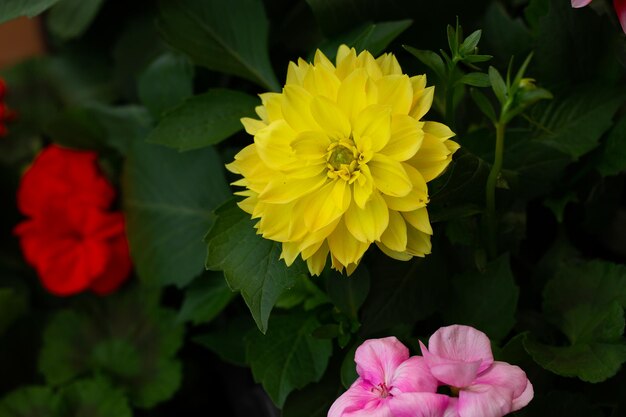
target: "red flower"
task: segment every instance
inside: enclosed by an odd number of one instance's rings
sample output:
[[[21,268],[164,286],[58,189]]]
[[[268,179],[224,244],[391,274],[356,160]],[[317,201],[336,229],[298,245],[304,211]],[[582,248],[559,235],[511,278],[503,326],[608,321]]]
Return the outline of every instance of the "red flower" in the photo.
[[[59,295],[72,295],[88,289],[102,295],[114,291],[129,276],[131,265],[122,212],[108,212],[116,192],[99,170],[97,164],[97,156],[94,152],[74,151],[52,145],[43,150],[23,177],[17,194],[19,209],[30,218],[17,226],[15,232],[19,237],[25,258],[37,271],[44,286],[52,293]]]

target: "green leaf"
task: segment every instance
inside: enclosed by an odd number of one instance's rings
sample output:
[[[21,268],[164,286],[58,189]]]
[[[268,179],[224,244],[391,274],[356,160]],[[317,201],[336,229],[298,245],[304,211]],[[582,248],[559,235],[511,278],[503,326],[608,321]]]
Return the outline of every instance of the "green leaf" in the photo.
[[[64,310],[56,314],[48,325],[43,336],[43,345],[39,359],[39,367],[48,384],[58,386],[84,375],[103,375],[115,382],[116,386],[124,388],[135,406],[147,408],[167,399],[177,390],[181,380],[181,364],[173,358],[182,343],[183,329],[177,322],[175,312],[158,307],[158,293],[141,291],[135,289],[102,299],[91,299],[82,308],[75,310]]]
[[[0,4],[0,24],[18,17],[23,16],[33,17],[43,12],[59,1],[60,0],[3,0]]]
[[[468,272],[453,276],[451,284],[451,292],[449,296],[449,307],[442,312],[446,323],[455,323],[473,326],[485,332],[490,338],[498,340],[503,339],[510,331],[515,323],[515,315],[519,293],[519,289],[515,283],[511,270],[508,255],[504,255],[488,264],[485,272]],[[478,300],[490,300],[487,302],[482,302]]]
[[[123,179],[123,201],[126,215],[128,239],[135,267],[142,281],[159,285],[173,284],[184,286],[202,272],[205,249],[202,239],[205,230],[209,228],[214,219],[212,210],[228,198],[230,193],[223,174],[222,163],[213,148],[209,147],[194,152],[182,153],[136,140],[127,156]]]
[[[0,402],[0,417],[48,417],[52,416],[56,417],[56,413],[58,409],[58,400],[52,391],[49,387],[34,387],[24,387],[11,392],[4,396]]]
[[[604,176],[608,176],[617,175],[626,170],[626,142],[624,139],[626,136],[626,117],[622,117],[618,123],[613,128],[608,136],[596,163],[596,169]]]
[[[488,74],[477,72],[467,74],[463,75],[459,80],[459,82],[470,86],[479,87],[489,87],[491,84]]]
[[[616,343],[605,343],[579,344],[571,346],[549,346],[528,338],[523,342],[526,349],[536,362],[551,372],[568,377],[577,377],[584,381],[594,383],[601,382],[615,375],[626,360],[626,343],[622,342]]]
[[[267,48],[268,40],[268,23],[261,0],[234,0],[225,2],[218,0],[182,0],[178,1],[160,0],[159,5],[159,16],[157,24],[162,37],[172,46],[190,56],[195,63],[213,70],[243,77],[273,91],[279,90],[279,85],[272,69]]]
[[[29,305],[28,295],[25,288],[19,287],[4,287],[0,289],[0,336],[20,317],[27,312]]]
[[[284,316],[275,315],[272,319],[270,328],[265,335],[257,332],[250,335],[247,341],[247,356],[255,381],[260,382],[272,400],[278,407],[282,407],[289,393],[296,389],[300,389],[310,383],[320,381],[325,371],[332,352],[332,343],[328,340],[316,339],[311,334],[320,324],[314,316],[303,314],[291,313]]]
[[[208,249],[206,264],[207,269],[223,271],[229,286],[234,291],[240,291],[257,325],[262,332],[267,331],[268,321],[272,309],[282,293],[295,284],[298,276],[308,274],[303,262],[296,261],[291,267],[287,267],[283,260],[279,259],[281,248],[280,243],[267,240],[256,234],[250,215],[242,211],[234,202],[230,201],[216,210],[217,219],[206,237]]]
[[[324,273],[327,275],[327,292],[329,297],[333,303],[338,309],[352,318],[356,319],[360,308],[367,297],[370,289],[370,274],[365,266],[361,266],[350,277],[328,270]]]
[[[226,139],[243,128],[240,118],[253,116],[255,106],[259,104],[258,99],[238,91],[222,89],[214,89],[206,93],[189,98],[179,106],[165,114],[157,126],[148,137],[148,142],[160,144],[183,151],[214,145]]]
[[[488,74],[491,85],[494,92],[500,103],[504,104],[507,99],[507,87],[502,77],[496,68],[490,66]]]
[[[194,342],[208,349],[217,355],[224,361],[242,367],[247,365],[246,358],[246,345],[241,341],[245,339],[247,334],[256,331],[254,323],[248,316],[244,317],[240,317],[230,320],[214,331],[197,336],[193,338]]]
[[[169,52],[161,55],[149,65],[139,78],[138,83],[138,91],[140,100],[149,110],[153,116],[157,119],[167,111],[178,105],[187,98],[193,95],[193,87],[194,69],[187,58]]]
[[[482,30],[476,30],[467,37],[460,46],[459,51],[460,55],[463,56],[473,53],[479,42],[481,38],[482,34]]]
[[[389,44],[409,27],[410,27],[413,21],[409,19],[404,20],[380,22],[369,25],[356,40],[353,44],[348,46],[354,46],[358,53],[359,52],[365,50],[369,51],[375,57],[381,54]]]
[[[356,350],[358,347],[356,344],[353,348],[347,351],[341,365],[341,371],[340,378],[343,386],[346,390],[354,383],[359,376],[356,370],[355,357]]]
[[[299,275],[294,286],[293,286],[282,293],[279,299],[276,303],[276,307],[287,309],[290,309],[302,304],[305,311],[311,310],[323,304],[330,303],[328,296],[315,284],[314,279],[306,275]]]
[[[426,50],[419,50],[410,46],[404,45],[403,44],[403,48],[413,55],[421,62],[433,71],[434,73],[439,79],[442,82],[446,80],[446,72],[445,65],[442,59],[439,55],[432,51]]]
[[[282,417],[327,417],[328,411],[331,405],[342,392],[336,373],[334,368],[329,368],[320,382],[310,384],[301,390],[295,391],[289,395],[282,409]]]
[[[132,412],[127,400],[122,391],[114,388],[103,378],[95,378],[97,379],[79,380],[65,387],[60,391],[61,401],[59,416],[102,417],[132,417]]]
[[[71,39],[82,35],[87,29],[96,16],[103,3],[103,0],[59,0],[51,9],[48,16],[47,21],[48,26],[52,34],[63,40]]]
[[[208,272],[199,277],[186,289],[185,298],[178,316],[178,321],[190,321],[194,324],[199,324],[209,322],[215,318],[232,300],[235,294],[228,286],[222,273]]]
[[[470,94],[472,98],[481,111],[489,118],[489,120],[495,123],[497,121],[497,117],[493,106],[489,100],[483,93],[476,89],[471,89]]]

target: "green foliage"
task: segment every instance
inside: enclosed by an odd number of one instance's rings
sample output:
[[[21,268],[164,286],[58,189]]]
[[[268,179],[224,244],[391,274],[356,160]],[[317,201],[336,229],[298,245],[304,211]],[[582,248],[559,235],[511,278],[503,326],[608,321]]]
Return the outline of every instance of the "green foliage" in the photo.
[[[158,293],[135,289],[100,301],[92,300],[79,311],[75,310],[65,310],[56,314],[45,330],[44,341],[38,365],[49,384],[57,386],[70,382],[86,374],[104,375],[124,390],[136,407],[148,408],[167,399],[176,391],[181,379],[181,365],[174,357],[182,342],[183,329],[177,323],[174,311],[158,307]],[[88,395],[81,388],[76,395]],[[90,401],[98,402],[97,398]]]
[[[0,5],[0,23],[4,23],[17,17],[24,16],[32,17],[38,15],[52,6],[60,0],[5,0]]]
[[[14,391],[4,396],[0,402],[0,417],[44,417],[53,416],[58,407],[58,400],[51,389],[47,387],[25,387]]]
[[[51,9],[47,21],[51,33],[60,38],[66,40],[80,36],[89,26],[97,14],[104,0],[59,0]]]
[[[217,71],[239,76],[257,83],[268,90],[277,90],[279,86],[271,66],[267,49],[268,35],[268,24],[261,0],[236,0],[225,2],[217,0],[186,0],[174,2],[163,0],[159,2],[159,14],[158,27],[163,38],[172,46],[190,56],[195,63]]]
[[[291,267],[287,267],[284,262],[279,258],[281,249],[280,244],[266,240],[256,234],[253,223],[248,214],[243,211],[231,200],[216,210],[217,219],[205,238],[208,248],[206,263],[207,269],[223,271],[229,286],[234,291],[240,291],[259,329],[263,332],[267,332],[270,313],[282,293],[295,284],[299,275],[307,274],[306,268],[302,262],[296,261]]]
[[[178,317],[178,321],[190,321],[195,324],[198,324],[211,321],[231,302],[235,295],[228,286],[224,279],[223,274],[214,272],[208,272],[197,278],[185,291],[185,298],[180,310]]]
[[[217,355],[223,360],[229,363],[239,366],[246,366],[246,344],[243,342],[248,334],[256,330],[254,322],[248,317],[239,317],[230,320],[215,330],[195,337],[193,341],[208,349]]]
[[[484,272],[468,272],[454,276],[451,281],[450,307],[444,311],[445,322],[469,325],[479,329],[484,332],[492,339],[501,340],[510,332],[515,322],[515,313],[517,309],[517,303],[519,292],[510,268],[508,255],[504,255],[487,265]]]
[[[320,325],[314,316],[299,314],[294,312],[287,315],[276,315],[272,317],[270,328],[265,335],[257,332],[250,334],[247,340],[247,360],[251,367],[255,380],[261,384],[277,406],[282,407],[289,393],[296,389],[302,388],[309,383],[319,381],[325,372],[332,350],[331,341],[313,338],[312,331]]]
[[[148,283],[164,285],[173,284],[184,286],[201,273],[204,254],[203,235],[215,219],[211,210],[228,198],[229,192],[224,178],[222,165],[215,151],[209,147],[193,153],[182,153],[136,140],[127,155],[123,179],[124,205],[126,211],[127,231],[133,260],[140,278]]]
[[[626,170],[626,143],[623,139],[626,135],[626,118],[622,117],[619,122],[615,124],[607,138],[606,142],[602,148],[600,155],[596,164],[596,169],[604,176],[617,175]]]
[[[164,53],[156,59],[147,67],[138,80],[138,92],[140,100],[150,111],[153,117],[157,119],[167,111],[182,103],[183,100],[193,95],[193,88],[194,68],[188,60],[184,57],[170,53]]]
[[[174,148],[183,151],[214,145],[226,139],[243,128],[240,118],[254,116],[254,107],[259,104],[257,99],[241,92],[223,89],[214,89],[200,95],[189,98],[179,106],[166,113],[147,139],[150,142]]]
[[[122,392],[111,387],[107,381],[101,378],[97,378],[90,380],[79,380],[63,388],[60,393],[61,401],[58,413],[59,416],[102,417],[114,416],[123,417],[132,417],[132,412],[126,399]]]

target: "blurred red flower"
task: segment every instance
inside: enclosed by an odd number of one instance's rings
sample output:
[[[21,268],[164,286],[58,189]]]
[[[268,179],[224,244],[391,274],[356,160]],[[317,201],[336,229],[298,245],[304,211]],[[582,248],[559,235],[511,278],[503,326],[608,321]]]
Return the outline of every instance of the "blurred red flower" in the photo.
[[[18,190],[17,198],[20,211],[30,217],[15,228],[26,260],[36,269],[43,284],[51,293],[58,295],[72,295],[88,289],[102,295],[115,291],[127,278],[131,269],[131,264],[122,213],[107,211],[115,197],[115,190],[99,170],[97,163],[97,155],[93,152],[71,150],[52,145],[42,151],[24,175]]]

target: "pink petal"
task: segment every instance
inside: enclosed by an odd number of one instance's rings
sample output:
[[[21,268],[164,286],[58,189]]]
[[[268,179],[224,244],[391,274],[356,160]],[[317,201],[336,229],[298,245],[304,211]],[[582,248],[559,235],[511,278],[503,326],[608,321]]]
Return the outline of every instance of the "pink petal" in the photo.
[[[458,360],[447,359],[433,354],[420,342],[422,353],[432,375],[438,380],[444,384],[459,388],[465,387],[471,385],[478,374],[479,368],[482,362],[480,359],[473,362],[466,362]]]
[[[626,33],[626,0],[614,0],[614,7],[618,16],[618,18],[622,27],[623,31]]]
[[[458,408],[458,398],[449,397],[449,401],[448,406],[444,413],[444,417],[459,417]]]
[[[449,401],[449,397],[444,395],[433,393],[405,393],[394,397],[389,403],[389,407],[394,417],[444,417],[444,414],[448,408]]]
[[[389,387],[391,379],[396,370],[400,364],[409,358],[409,350],[396,337],[388,337],[380,339],[372,339],[365,341],[362,345],[357,348],[355,355],[356,369],[361,378],[375,386],[384,383]]]
[[[332,405],[328,413],[328,417],[341,417],[350,413],[370,408],[375,408],[380,402],[380,398],[376,393],[372,391],[373,386],[359,378],[353,383],[351,387],[338,398]]]
[[[512,411],[516,411],[524,407],[533,399],[534,395],[534,390],[531,382],[527,379],[527,384],[525,389],[522,394],[517,397],[513,399],[512,407]]]
[[[471,387],[461,390],[459,394],[459,399],[457,407],[459,417],[501,417],[511,412],[513,399],[511,390],[504,387],[489,385],[473,385]]]
[[[442,358],[466,362],[474,362],[478,360],[482,361],[478,371],[480,373],[489,367],[493,361],[490,339],[482,332],[470,326],[456,325],[443,327],[436,331],[429,339],[429,349],[431,353]]]
[[[360,410],[355,411],[346,413],[342,416],[347,417],[394,417],[389,407],[389,401],[381,401],[380,404],[373,408]]]
[[[573,8],[579,8],[584,7],[591,3],[592,0],[571,0],[571,4]]]
[[[488,370],[478,376],[473,384],[479,384],[497,386],[506,388],[512,392],[512,398],[515,399],[521,396],[527,388],[529,381],[524,371],[519,367],[503,362],[496,361]],[[531,396],[526,403],[532,399],[532,386],[531,389]]]
[[[419,392],[426,392],[435,393],[438,385],[437,381],[430,371],[423,357],[417,356],[413,356],[398,366],[391,380],[391,392],[394,396],[400,393]]]

